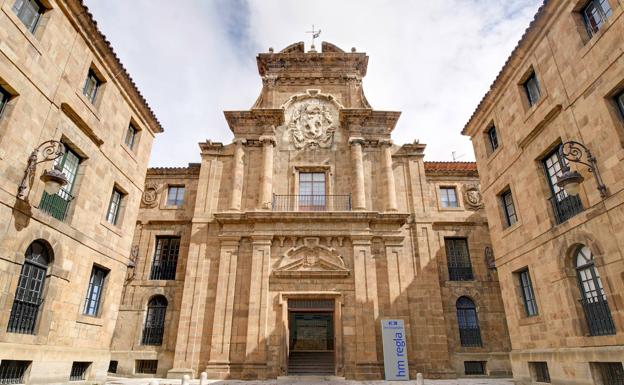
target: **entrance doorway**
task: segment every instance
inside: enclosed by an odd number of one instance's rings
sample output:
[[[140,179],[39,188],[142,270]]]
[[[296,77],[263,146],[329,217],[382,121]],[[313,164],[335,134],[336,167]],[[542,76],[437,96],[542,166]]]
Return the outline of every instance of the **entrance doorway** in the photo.
[[[334,300],[302,300],[290,299],[288,303],[289,351],[288,375],[334,375],[335,371],[334,358],[334,347],[335,343],[334,330]]]

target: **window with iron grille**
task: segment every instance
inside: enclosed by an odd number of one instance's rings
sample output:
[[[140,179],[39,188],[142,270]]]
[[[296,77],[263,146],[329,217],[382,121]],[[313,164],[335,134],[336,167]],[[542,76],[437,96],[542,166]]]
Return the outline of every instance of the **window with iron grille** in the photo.
[[[108,273],[108,270],[97,266],[93,266],[91,274],[88,288],[83,312],[85,315],[96,316],[98,315],[102,297],[102,293],[106,277]]]
[[[453,281],[474,280],[473,274],[469,252],[467,240],[466,238],[444,238],[448,265],[449,280]]]
[[[78,154],[65,145],[66,152],[62,157],[55,159],[55,165],[59,167],[67,178],[69,182],[60,188],[58,193],[51,195],[44,191],[39,204],[38,208],[55,218],[62,221],[66,218],[71,201],[75,198],[72,195],[81,160]]]
[[[498,147],[499,145],[496,127],[493,124],[487,131],[487,135],[489,146],[490,153],[495,151]]]
[[[91,362],[73,362],[70,374],[70,376],[69,380],[72,381],[78,381],[85,380],[86,378],[87,371],[89,367],[91,364]]]
[[[595,362],[591,364],[595,372],[600,380],[602,385],[624,385],[624,368],[621,362]]]
[[[539,100],[541,96],[541,93],[538,80],[534,71],[528,77],[523,84],[523,86],[527,99],[529,106],[535,105]]]
[[[522,295],[526,316],[534,316],[538,314],[537,304],[534,293],[530,276],[529,270],[526,269],[517,273],[522,293]]]
[[[487,373],[485,372],[486,362],[484,361],[466,361],[464,362],[465,374],[468,375],[484,375]]]
[[[618,94],[616,95],[615,100],[622,118],[624,119],[624,90]]]
[[[120,209],[124,194],[115,187],[112,192],[107,213],[106,220],[111,224],[116,225],[119,219]]]
[[[441,207],[446,208],[454,208],[459,206],[457,198],[456,189],[453,187],[440,187],[439,192],[440,190]]]
[[[580,301],[584,311],[590,335],[594,336],[615,334],[615,327],[599,273],[595,266],[592,251],[586,246],[582,246],[577,249],[575,262],[579,286],[582,297]]]
[[[184,203],[185,186],[168,186],[167,202],[167,206],[180,206]]]
[[[127,147],[133,150],[135,145],[138,133],[138,129],[131,123],[130,123],[127,129],[124,141]]]
[[[326,207],[326,174],[323,172],[299,172],[299,210],[304,211],[319,211]]]
[[[7,103],[10,99],[12,95],[2,87],[0,85],[0,119],[2,116]]]
[[[83,89],[83,94],[91,103],[95,103],[97,97],[97,93],[102,83],[102,82],[97,75],[93,69],[89,69],[89,70]]]
[[[179,255],[180,243],[180,237],[174,236],[158,236],[156,239],[156,245],[150,276],[150,280],[175,280],[176,275],[177,261]]]
[[[154,345],[158,346],[162,344],[163,339],[165,318],[168,302],[164,296],[158,295],[149,300],[142,337],[142,345]]]
[[[13,11],[26,27],[29,31],[34,32],[42,15],[46,9],[39,0],[16,0],[12,8]]]
[[[156,374],[157,370],[158,361],[156,360],[136,360],[135,366],[135,372],[138,374]]]
[[[500,195],[506,227],[510,227],[517,222],[517,216],[514,202],[511,190],[507,190]]]
[[[535,382],[546,383],[551,383],[547,362],[529,362],[530,371],[532,375]]]
[[[474,302],[469,297],[460,297],[456,303],[457,318],[460,337],[460,342],[462,347],[478,347],[482,346],[482,343],[478,318]]]
[[[118,361],[116,360],[112,360],[109,362],[109,366],[107,372],[110,373],[117,373],[118,363]]]
[[[0,363],[0,384],[23,384],[26,382],[24,379],[25,374],[32,361],[25,361],[9,360],[3,359]]]
[[[562,167],[567,164],[567,160],[561,158],[559,152],[559,147],[557,147],[545,157],[542,159],[542,163],[548,184],[552,195],[549,199],[555,215],[556,222],[561,223],[583,211],[582,203],[578,195],[568,195],[565,190],[560,187],[556,184],[559,176],[563,175]]]
[[[43,292],[45,284],[45,279],[48,265],[51,260],[46,245],[38,241],[34,241],[28,248],[25,255],[25,260],[22,266],[14,300],[8,322],[7,332],[13,333],[30,334],[34,334],[37,319],[40,307],[43,300]]]
[[[591,37],[601,29],[611,15],[612,11],[608,1],[606,0],[589,0],[581,10],[581,14],[586,28],[589,35]]]

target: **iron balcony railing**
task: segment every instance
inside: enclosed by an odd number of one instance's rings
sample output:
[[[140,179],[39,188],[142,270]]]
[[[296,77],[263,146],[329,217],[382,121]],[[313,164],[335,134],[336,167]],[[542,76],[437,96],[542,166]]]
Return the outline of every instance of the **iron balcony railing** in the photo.
[[[25,334],[34,334],[39,309],[43,300],[39,298],[25,299],[27,300],[15,298],[13,303],[7,328],[7,332]]]
[[[607,300],[602,295],[597,297],[584,298],[579,300],[583,308],[588,326],[590,336],[611,335],[615,334],[615,327]]]
[[[562,223],[573,217],[584,210],[582,203],[578,195],[568,195],[562,190],[549,198],[555,217],[557,224]]]
[[[482,343],[480,331],[480,327],[459,327],[460,338],[460,342],[462,347],[481,347]]]
[[[44,191],[40,202],[38,208],[53,217],[59,220],[64,221],[66,218],[71,202],[74,198],[72,195],[62,190],[57,193],[59,194],[50,195]]]
[[[471,266],[449,266],[449,280],[454,281],[466,281],[474,279],[472,268]]]
[[[143,345],[151,345],[158,346],[162,345],[164,330],[164,325],[155,325],[153,326],[148,326],[144,327],[143,331],[142,342]]]
[[[297,211],[316,211],[320,212],[333,211],[352,211],[351,195],[273,195],[272,210],[280,212]]]
[[[175,280],[176,277],[177,259],[172,259],[170,260],[158,261],[154,261],[152,267],[150,276],[150,280]]]

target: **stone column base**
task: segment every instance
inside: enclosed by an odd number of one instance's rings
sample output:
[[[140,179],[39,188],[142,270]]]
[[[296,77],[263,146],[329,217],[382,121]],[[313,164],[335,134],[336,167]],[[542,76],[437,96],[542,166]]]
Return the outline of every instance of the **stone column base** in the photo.
[[[170,379],[182,379],[184,375],[189,375],[191,379],[195,378],[195,372],[193,369],[183,368],[171,368],[167,373],[167,378]]]

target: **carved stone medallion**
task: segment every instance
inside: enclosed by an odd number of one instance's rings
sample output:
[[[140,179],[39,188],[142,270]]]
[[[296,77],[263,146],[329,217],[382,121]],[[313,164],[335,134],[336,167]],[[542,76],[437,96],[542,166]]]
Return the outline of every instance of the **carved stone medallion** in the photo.
[[[317,97],[310,97],[302,100],[294,102],[290,107],[290,115],[287,130],[289,140],[296,149],[311,148],[309,149],[330,148],[333,143],[334,133],[336,129],[337,115],[336,107],[330,102],[324,99]]]
[[[348,276],[350,271],[346,266],[342,257],[334,248],[328,247],[320,244],[320,238],[316,237],[305,237],[303,245],[293,247],[285,253],[276,267],[273,272],[274,276],[283,278],[320,277],[344,277]]]
[[[483,206],[482,196],[479,189],[478,185],[465,185],[463,191],[464,202],[468,208],[475,210],[481,209]]]
[[[161,187],[157,184],[152,182],[148,182],[145,187],[145,189],[141,201],[142,204],[147,207],[154,207],[158,205],[158,188]]]

